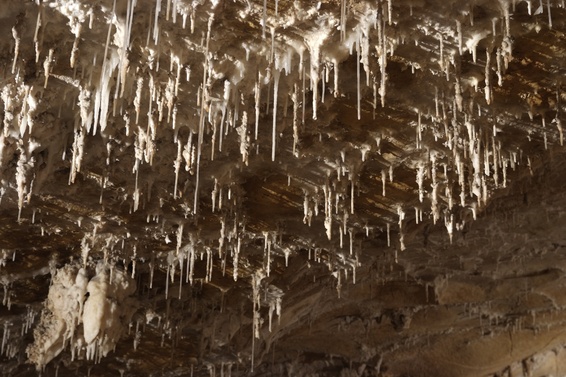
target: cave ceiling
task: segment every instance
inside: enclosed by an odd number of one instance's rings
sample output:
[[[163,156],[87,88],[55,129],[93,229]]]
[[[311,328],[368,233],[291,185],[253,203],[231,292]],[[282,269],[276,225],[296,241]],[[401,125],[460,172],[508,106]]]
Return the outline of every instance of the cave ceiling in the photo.
[[[470,376],[566,376],[566,196],[566,158],[562,144],[566,94],[561,90],[566,70],[566,10],[564,1],[348,0],[91,0],[0,0],[0,281],[0,371],[3,376],[112,376]]]

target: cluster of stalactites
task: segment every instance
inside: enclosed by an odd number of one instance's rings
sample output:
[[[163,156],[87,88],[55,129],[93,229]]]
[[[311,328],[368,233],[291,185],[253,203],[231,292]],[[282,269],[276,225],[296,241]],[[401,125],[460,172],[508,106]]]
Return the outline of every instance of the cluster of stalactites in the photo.
[[[261,338],[260,330],[264,321],[261,316],[261,307],[263,305],[268,307],[268,329],[270,333],[272,330],[272,320],[274,311],[280,320],[281,318],[281,308],[283,292],[282,290],[272,285],[263,284],[263,280],[266,276],[266,272],[262,269],[257,269],[252,275],[252,293],[253,309],[252,332],[251,368],[252,372],[254,368],[255,354],[255,344],[256,340]]]
[[[198,216],[203,189],[211,187],[211,207],[220,224],[218,243],[201,243],[197,233],[190,233],[188,243],[181,224],[176,232],[177,247],[166,254],[167,290],[179,274],[179,298],[183,282],[193,284],[195,260],[207,258],[205,281],[210,283],[216,260],[224,272],[230,256],[233,278],[237,281],[244,243],[260,237],[265,239],[263,273],[271,275],[274,250],[288,258],[293,250],[279,242],[274,232],[251,235],[245,232],[236,185],[223,176],[204,177],[200,165],[232,152],[238,155],[233,175],[253,164],[254,154],[264,153],[273,162],[289,153],[278,147],[282,132],[292,132],[293,148],[288,157],[303,158],[300,141],[307,115],[317,120],[327,94],[339,98],[353,87],[340,80],[340,66],[347,59],[355,59],[357,119],[386,105],[387,63],[403,41],[395,27],[395,2],[365,3],[350,9],[347,0],[342,0],[335,13],[318,14],[317,4],[294,11],[298,21],[312,20],[318,27],[304,31],[302,38],[292,38],[284,32],[289,20],[280,11],[248,5],[239,15],[242,21],[257,20],[261,23],[262,37],[241,45],[241,57],[224,55],[221,50],[213,50],[219,21],[215,22],[215,2],[205,3],[202,12],[186,1],[168,1],[166,7],[158,0],[148,24],[145,46],[132,46],[132,35],[140,9],[136,0],[128,0],[125,16],[116,14],[116,9],[98,9],[70,0],[52,6],[67,18],[73,39],[67,77],[54,64],[68,64],[57,57],[57,49],[42,46],[47,2],[40,6],[32,45],[42,82],[37,88],[26,83],[19,71],[23,66],[23,41],[18,27],[11,30],[14,43],[12,77],[2,85],[3,130],[0,134],[0,166],[5,169],[8,154],[17,156],[13,185],[18,197],[18,219],[31,197],[35,177],[37,141],[36,111],[43,103],[40,94],[55,85],[67,85],[76,105],[70,156],[62,146],[62,156],[70,165],[69,184],[85,169],[83,162],[90,143],[100,134],[106,144],[106,165],[115,164],[115,128],[131,139],[132,165],[127,167],[135,176],[135,186],[128,193],[132,211],[142,210],[151,196],[139,182],[143,164],[153,166],[161,129],[165,126],[172,130],[170,143],[176,152],[170,164],[172,183],[171,199],[189,206],[183,216]],[[447,81],[436,92],[434,104],[417,111],[415,123],[415,149],[423,152],[412,168],[416,170],[415,219],[419,223],[427,211],[435,224],[443,219],[451,240],[459,225],[454,222],[454,205],[470,209],[474,216],[487,203],[491,188],[506,187],[508,169],[521,162],[521,152],[507,147],[498,138],[497,124],[490,133],[479,126],[482,108],[476,118],[466,103],[466,90],[483,91],[486,106],[493,105],[493,76],[500,87],[512,55],[510,2],[502,1],[501,13],[491,30],[477,30],[457,19],[451,31],[438,33],[438,51],[432,52],[437,62],[412,62],[412,68],[429,68]],[[304,193],[303,222],[310,227],[313,218],[323,214],[323,238],[336,243],[336,256],[329,267],[341,286],[342,276],[352,272],[354,282],[358,258],[357,236],[361,235],[354,205],[360,167],[382,149],[380,135],[375,142],[356,146],[360,154],[342,152],[332,161],[324,161],[330,172],[324,181],[299,187]],[[459,61],[469,53],[478,64],[477,46],[488,37],[497,43],[485,54],[484,77],[465,77],[459,74]],[[105,28],[104,48],[93,56],[82,55],[81,37],[103,19]],[[386,223],[388,246],[392,224],[399,229],[399,250],[403,250],[408,209],[401,202]],[[165,26],[191,29],[183,46],[171,46],[163,30]],[[197,122],[186,134],[179,118],[181,101],[194,109]],[[255,299],[263,276],[256,272],[251,281],[254,288],[254,338],[258,330],[260,302]],[[393,166],[401,161],[390,161],[381,174],[381,194],[386,197],[386,182],[393,183]],[[193,181],[194,200],[187,205],[187,189],[180,184],[185,173]],[[292,131],[282,130],[281,120],[292,116]],[[280,311],[280,300],[269,301],[269,314]],[[227,147],[229,137],[238,140],[236,153]],[[128,61],[132,50],[141,53],[139,62]],[[547,1],[548,25],[552,27],[551,6]],[[374,93],[368,109],[364,97],[365,93]],[[562,143],[562,127],[558,117],[555,121]],[[200,26],[206,34],[193,33]],[[151,278],[157,263],[151,262]]]
[[[33,43],[37,62],[43,61],[44,88],[48,87],[49,78],[53,77],[77,89],[77,122],[74,127],[69,183],[73,183],[80,172],[90,137],[101,131],[105,136],[109,121],[125,128],[126,137],[134,135],[134,161],[135,187],[130,194],[133,212],[143,206],[143,187],[138,185],[140,164],[153,164],[159,127],[166,122],[174,131],[177,157],[173,163],[174,185],[172,192],[173,200],[181,196],[178,186],[181,167],[192,174],[195,181],[192,213],[197,214],[201,188],[200,165],[203,159],[205,134],[210,135],[210,160],[215,160],[215,153],[222,153],[225,139],[233,132],[239,138],[241,162],[248,166],[253,148],[260,153],[259,129],[261,108],[265,105],[265,115],[272,117],[270,159],[277,159],[278,127],[279,118],[286,117],[290,98],[292,103],[293,155],[300,158],[300,124],[305,122],[306,92],[312,92],[311,117],[317,119],[319,102],[324,102],[327,91],[337,97],[347,89],[342,88],[339,73],[340,63],[352,55],[356,58],[357,118],[370,109],[363,109],[362,92],[374,92],[373,111],[375,115],[377,103],[385,104],[388,57],[394,54],[396,46],[404,42],[395,31],[396,5],[391,1],[371,5],[363,4],[350,8],[344,0],[334,13],[319,15],[317,5],[306,6],[294,15],[302,20],[311,19],[320,27],[305,32],[302,39],[290,37],[282,31],[287,18],[279,12],[249,4],[238,14],[243,21],[257,16],[262,25],[262,39],[255,45],[243,43],[241,59],[226,55],[212,58],[210,40],[217,30],[214,22],[216,2],[203,5],[199,14],[196,5],[181,1],[168,2],[166,8],[156,1],[153,16],[147,26],[147,40],[144,46],[132,46],[132,31],[141,12],[136,0],[128,0],[125,15],[117,15],[116,8],[99,10],[70,0],[54,7],[69,19],[70,30],[74,37],[69,66],[74,69],[73,77],[53,74],[54,49],[45,49],[41,42],[46,26],[42,20],[46,11],[40,5]],[[457,21],[452,34],[439,34],[438,66],[454,84],[454,113],[463,111],[463,78],[458,77],[458,64],[454,54],[462,56],[467,50],[476,61],[476,49],[479,42],[487,38],[501,42],[494,53],[488,50],[486,54],[484,88],[487,105],[491,102],[491,70],[497,71],[499,86],[511,56],[509,4],[502,1],[500,20],[502,32],[499,37],[495,23],[492,30],[476,30]],[[8,137],[10,128],[17,124],[21,139],[27,131],[32,142],[33,115],[37,106],[36,89],[16,83],[6,86],[3,92],[5,119],[4,137]],[[191,131],[187,139],[178,138],[178,104],[183,84],[200,87],[195,97],[183,100],[194,101],[200,115],[198,128]],[[86,28],[92,29],[99,20],[107,20],[107,36],[103,51],[86,68],[87,58],[81,54],[80,39]],[[16,177],[20,213],[32,185],[31,172],[35,163],[30,148],[22,144]],[[164,23],[183,29],[189,16],[191,33],[197,23],[207,30],[205,39],[190,33],[188,52],[182,48],[175,50],[163,37]],[[191,66],[185,59],[195,51],[202,58],[204,68],[202,80],[191,78]],[[12,72],[17,76],[22,42],[19,31],[14,27],[13,34],[15,44]],[[212,88],[222,73],[222,66],[228,66],[232,76],[224,77],[223,93],[213,93]],[[127,57],[132,49],[140,49],[142,58],[135,69]],[[106,165],[112,162],[113,142],[108,136]],[[417,148],[424,148],[421,121],[418,123]],[[251,54],[258,65],[255,70],[246,70],[245,65]],[[255,114],[254,133],[248,125],[248,114]],[[334,42],[339,33],[339,43],[332,48],[327,45]],[[133,98],[133,109],[127,107],[128,98]],[[451,135],[444,134],[445,140],[451,145]],[[482,184],[475,177],[474,190]],[[15,108],[20,109],[17,120],[13,112]],[[478,81],[473,79],[472,85],[478,90]],[[438,210],[431,209],[436,222]],[[426,62],[416,62],[422,69]],[[459,47],[453,52],[448,45]],[[184,22],[177,24],[179,15]],[[494,59],[497,67],[490,67]],[[167,65],[169,74],[163,74]]]

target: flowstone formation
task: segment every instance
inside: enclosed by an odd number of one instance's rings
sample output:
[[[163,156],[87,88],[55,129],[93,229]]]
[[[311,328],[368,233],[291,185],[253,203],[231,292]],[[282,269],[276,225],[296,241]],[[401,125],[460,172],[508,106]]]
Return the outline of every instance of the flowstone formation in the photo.
[[[115,271],[102,264],[97,267],[96,275],[88,280],[85,269],[70,265],[66,265],[54,274],[46,303],[46,308],[43,312],[39,325],[34,332],[35,342],[26,350],[30,361],[42,369],[70,343],[72,358],[78,353],[84,353],[87,360],[99,360],[113,350],[122,332],[127,326],[135,309],[128,297],[135,291],[135,287],[125,274],[119,270]],[[82,335],[76,328],[82,324]]]
[[[498,373],[529,376],[564,373],[563,297],[557,292],[564,275],[562,220],[563,135],[566,11],[564,1],[307,0],[56,0],[18,1],[0,0],[1,49],[0,216],[0,281],[4,290],[0,319],[3,330],[0,360],[5,375],[35,375],[36,370],[58,375],[204,375],[485,376]]]

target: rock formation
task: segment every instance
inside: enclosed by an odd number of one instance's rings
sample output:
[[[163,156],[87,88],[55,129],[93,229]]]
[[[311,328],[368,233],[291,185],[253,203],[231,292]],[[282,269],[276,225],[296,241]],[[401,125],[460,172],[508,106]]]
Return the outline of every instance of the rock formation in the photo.
[[[565,111],[566,8],[563,0],[374,0],[93,0],[1,0],[0,111],[0,282],[2,286],[0,369],[5,376],[65,375],[178,376],[531,376],[566,376],[566,233],[566,167],[562,123]]]

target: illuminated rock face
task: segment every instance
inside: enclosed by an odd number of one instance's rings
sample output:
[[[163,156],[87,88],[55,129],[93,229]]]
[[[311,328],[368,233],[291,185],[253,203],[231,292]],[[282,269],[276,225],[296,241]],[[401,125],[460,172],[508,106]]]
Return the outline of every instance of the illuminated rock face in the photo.
[[[59,375],[272,375],[415,376],[566,375],[564,273],[566,269],[563,192],[566,186],[562,126],[566,100],[562,86],[566,48],[566,9],[562,0],[520,1],[292,1],[82,0],[3,1],[0,8],[1,43],[0,222],[0,281],[2,285],[0,370],[10,376],[37,375],[36,369]]]

